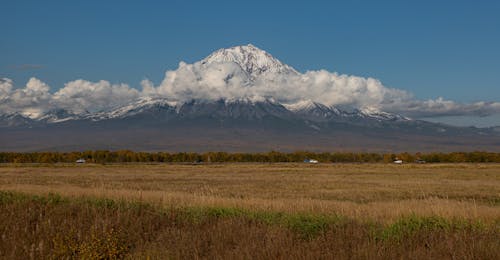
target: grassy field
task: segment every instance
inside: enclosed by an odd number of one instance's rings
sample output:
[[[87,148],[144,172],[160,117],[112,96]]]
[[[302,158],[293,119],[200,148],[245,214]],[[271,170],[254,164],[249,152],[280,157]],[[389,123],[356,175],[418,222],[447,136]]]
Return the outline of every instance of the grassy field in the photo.
[[[140,164],[122,165],[11,165],[0,165],[0,232],[0,258],[106,258],[237,258],[335,258],[388,259],[399,258],[500,259],[500,164],[407,164],[403,165],[381,164],[223,164],[197,165]]]

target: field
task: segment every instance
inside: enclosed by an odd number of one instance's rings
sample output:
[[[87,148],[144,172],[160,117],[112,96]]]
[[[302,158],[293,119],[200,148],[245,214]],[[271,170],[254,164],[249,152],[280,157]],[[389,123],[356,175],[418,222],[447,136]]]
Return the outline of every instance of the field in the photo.
[[[399,258],[500,259],[500,164],[406,164],[402,165],[382,164],[233,164],[182,165],[178,164],[113,164],[109,165],[37,164],[7,164],[0,166],[0,258],[62,258],[66,257],[89,258],[265,258],[323,258],[390,259]]]

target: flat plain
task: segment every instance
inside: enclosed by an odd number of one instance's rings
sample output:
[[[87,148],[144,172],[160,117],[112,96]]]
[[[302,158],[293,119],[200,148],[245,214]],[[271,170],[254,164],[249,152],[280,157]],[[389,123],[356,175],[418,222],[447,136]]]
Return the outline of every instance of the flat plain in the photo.
[[[496,258],[500,256],[500,164],[322,164],[278,163],[272,164],[234,163],[230,164],[81,164],[6,164],[0,166],[0,189],[3,193],[1,230],[3,234],[0,256],[7,258],[14,256],[41,257],[74,257],[93,258],[106,257],[200,258],[347,258]],[[23,238],[22,232],[15,232],[15,225],[28,225],[37,222],[35,230],[25,230],[25,236],[35,233],[39,235],[39,240]],[[77,229],[70,232],[49,225],[60,220]],[[126,205],[149,205],[147,212],[138,213]],[[103,214],[101,201],[123,206],[108,208]],[[137,218],[137,222],[124,222],[123,217]],[[107,238],[112,242],[95,241],[96,237]],[[16,250],[6,240],[18,243]],[[69,237],[60,238],[60,234],[74,234]],[[59,213],[48,214],[52,209]],[[61,246],[74,243],[73,247]],[[29,218],[32,214],[41,216]],[[129,234],[133,229],[135,236]]]

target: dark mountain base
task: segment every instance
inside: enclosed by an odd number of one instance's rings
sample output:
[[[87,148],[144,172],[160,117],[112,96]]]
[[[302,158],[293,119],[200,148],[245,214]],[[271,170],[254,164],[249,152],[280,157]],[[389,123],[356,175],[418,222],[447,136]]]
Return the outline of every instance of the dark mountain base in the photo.
[[[227,124],[219,122],[211,125],[198,126],[194,124],[176,124],[176,126],[159,126],[137,127],[133,125],[91,124],[86,123],[78,126],[72,125],[55,125],[44,127],[17,129],[0,129],[0,151],[71,151],[94,150],[116,150],[127,149],[137,151],[170,151],[174,152],[187,151],[197,152],[214,151],[241,152],[260,152],[273,150],[287,152],[301,150],[316,151],[397,152],[421,152],[438,151],[442,152],[457,151],[472,151],[479,150],[483,151],[500,152],[500,136],[463,133],[445,134],[428,134],[384,128],[377,131],[371,128],[338,126],[327,130],[318,130],[291,125],[281,128],[274,127]]]

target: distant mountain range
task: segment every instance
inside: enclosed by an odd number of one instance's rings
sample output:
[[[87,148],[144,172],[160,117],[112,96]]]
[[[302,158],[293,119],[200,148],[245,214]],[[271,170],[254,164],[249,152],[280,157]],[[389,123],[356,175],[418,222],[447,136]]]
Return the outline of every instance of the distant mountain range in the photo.
[[[423,151],[480,150],[500,151],[500,128],[457,127],[411,119],[401,115],[389,113],[372,108],[350,109],[329,106],[310,100],[305,100],[284,104],[271,98],[250,98],[210,100],[196,99],[181,102],[157,97],[141,97],[133,102],[107,111],[76,113],[62,109],[57,109],[32,117],[20,113],[0,114],[0,150],[9,151],[115,149],[185,151],[205,151],[209,150],[238,151],[301,150],[324,151]],[[299,73],[256,47],[250,45],[218,50],[203,60],[200,64],[221,63],[232,63],[240,67],[245,74],[247,84],[269,73],[294,74]]]

